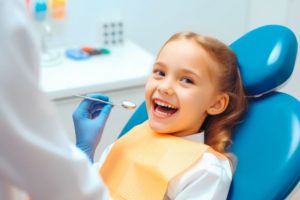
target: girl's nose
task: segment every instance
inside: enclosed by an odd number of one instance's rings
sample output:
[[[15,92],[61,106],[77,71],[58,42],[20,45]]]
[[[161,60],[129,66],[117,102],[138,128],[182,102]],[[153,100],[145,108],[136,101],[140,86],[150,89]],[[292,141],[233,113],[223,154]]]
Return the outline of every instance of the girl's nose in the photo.
[[[165,82],[160,84],[158,87],[158,91],[162,94],[169,95],[173,95],[174,93],[174,91],[171,85],[172,85],[169,81],[165,81]]]

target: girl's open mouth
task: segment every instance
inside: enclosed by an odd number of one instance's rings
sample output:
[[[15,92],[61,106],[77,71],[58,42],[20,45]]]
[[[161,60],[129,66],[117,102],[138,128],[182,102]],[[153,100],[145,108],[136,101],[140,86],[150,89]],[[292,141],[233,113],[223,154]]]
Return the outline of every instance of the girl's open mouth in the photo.
[[[160,118],[166,118],[171,116],[178,111],[178,107],[175,106],[171,104],[161,100],[157,99],[153,99],[153,110],[156,116]]]

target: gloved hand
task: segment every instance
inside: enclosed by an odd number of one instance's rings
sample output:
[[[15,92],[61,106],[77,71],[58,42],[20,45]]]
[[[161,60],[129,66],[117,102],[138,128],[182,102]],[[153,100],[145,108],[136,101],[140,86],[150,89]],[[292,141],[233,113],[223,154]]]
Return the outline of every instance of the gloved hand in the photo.
[[[86,154],[90,159],[93,162],[94,155],[96,148],[100,141],[106,121],[110,113],[112,106],[108,104],[105,104],[100,102],[84,99],[79,105],[73,114],[73,121],[75,129],[76,137],[76,146],[86,153]],[[107,96],[100,94],[90,94],[86,96],[100,99],[105,101],[109,101],[109,98]]]

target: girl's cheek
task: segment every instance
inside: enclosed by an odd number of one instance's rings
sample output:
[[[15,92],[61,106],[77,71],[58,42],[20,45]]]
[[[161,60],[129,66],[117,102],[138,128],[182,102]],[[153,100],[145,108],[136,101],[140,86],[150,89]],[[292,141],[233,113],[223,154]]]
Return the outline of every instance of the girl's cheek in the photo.
[[[145,90],[147,92],[149,92],[155,89],[155,85],[157,85],[157,81],[153,79],[149,78],[151,79],[148,79],[147,83],[146,81]]]
[[[152,95],[153,91],[151,84],[147,83],[145,86],[145,97],[146,101],[150,99],[151,97],[151,93]]]
[[[150,84],[147,82],[145,86],[145,90],[146,96],[149,92],[150,88]]]

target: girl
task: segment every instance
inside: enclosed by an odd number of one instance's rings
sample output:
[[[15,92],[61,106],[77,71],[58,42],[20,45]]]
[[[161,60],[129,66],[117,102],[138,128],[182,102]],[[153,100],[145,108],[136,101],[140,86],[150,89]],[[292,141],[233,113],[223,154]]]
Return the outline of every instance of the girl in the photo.
[[[230,144],[232,131],[235,126],[241,119],[247,104],[241,78],[237,66],[237,60],[232,50],[218,40],[189,32],[174,34],[163,46],[158,55],[151,74],[146,84],[145,91],[146,105],[149,119],[141,125],[137,126],[128,133],[106,149],[102,155],[98,164],[99,172],[109,189],[113,199],[152,199],[180,199],[184,200],[191,199],[226,199],[232,178],[232,156],[226,151]]]

